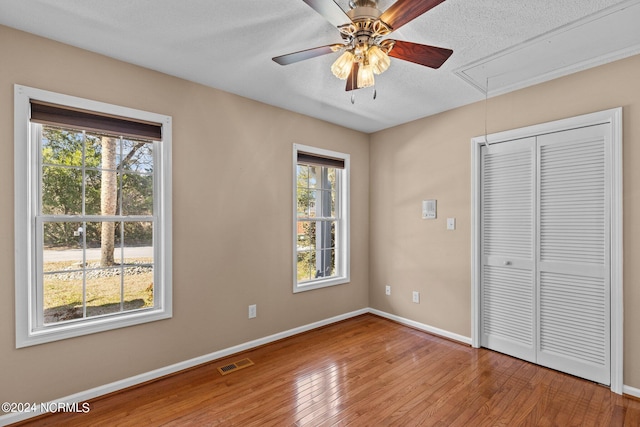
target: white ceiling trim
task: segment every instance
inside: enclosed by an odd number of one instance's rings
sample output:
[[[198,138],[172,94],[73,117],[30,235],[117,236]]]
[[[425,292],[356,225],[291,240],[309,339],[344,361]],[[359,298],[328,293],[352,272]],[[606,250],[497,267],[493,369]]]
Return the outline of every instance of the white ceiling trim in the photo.
[[[484,94],[495,96],[540,83],[638,54],[640,53],[640,31],[637,26],[640,21],[640,0],[628,0],[532,39],[454,70],[455,74]]]

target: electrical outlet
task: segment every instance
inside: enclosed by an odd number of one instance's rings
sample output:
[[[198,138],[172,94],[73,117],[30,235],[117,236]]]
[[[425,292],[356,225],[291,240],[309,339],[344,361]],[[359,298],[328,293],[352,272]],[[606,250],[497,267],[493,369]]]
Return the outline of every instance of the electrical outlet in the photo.
[[[412,298],[413,303],[419,303],[420,301],[420,293],[417,291],[413,291]]]
[[[391,287],[390,285],[386,285],[385,288],[385,294],[387,295],[391,295]]]
[[[257,315],[257,308],[256,304],[252,304],[254,305],[249,305],[248,310],[248,318],[255,318]]]

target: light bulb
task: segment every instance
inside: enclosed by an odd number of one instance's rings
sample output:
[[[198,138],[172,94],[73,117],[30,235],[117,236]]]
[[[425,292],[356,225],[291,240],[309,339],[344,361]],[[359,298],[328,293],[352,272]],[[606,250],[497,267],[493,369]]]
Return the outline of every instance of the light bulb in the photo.
[[[338,79],[344,80],[348,77],[352,67],[354,56],[351,51],[347,50],[335,61],[331,67],[332,72]]]
[[[358,69],[357,82],[357,88],[362,88],[369,87],[374,85],[374,76],[371,64],[366,65],[362,64]]]
[[[374,73],[379,75],[386,71],[390,65],[390,60],[387,54],[377,46],[374,45],[369,48],[368,53],[368,58],[371,65]]]

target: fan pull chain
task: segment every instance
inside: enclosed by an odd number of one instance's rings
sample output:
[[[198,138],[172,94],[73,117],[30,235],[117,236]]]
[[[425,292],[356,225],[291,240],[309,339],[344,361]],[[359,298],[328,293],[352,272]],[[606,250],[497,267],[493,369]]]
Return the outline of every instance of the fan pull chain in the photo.
[[[350,77],[351,79],[352,88],[351,95],[351,103],[354,104],[355,104],[355,89],[357,89],[356,84],[356,74],[357,73],[353,72],[353,67],[352,70]],[[354,67],[355,67],[356,63],[355,63],[351,66]]]
[[[374,101],[377,97],[377,91],[374,85],[373,95],[373,99]]]
[[[485,146],[488,150],[489,147],[488,136],[487,126],[488,108],[488,102],[489,82],[489,78],[487,75],[486,79],[485,94],[484,111],[485,109],[484,126],[484,142]]]

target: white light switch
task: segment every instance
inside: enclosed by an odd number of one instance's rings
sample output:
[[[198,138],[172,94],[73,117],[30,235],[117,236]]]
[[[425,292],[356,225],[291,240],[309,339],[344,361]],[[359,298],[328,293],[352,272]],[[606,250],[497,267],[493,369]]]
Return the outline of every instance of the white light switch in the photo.
[[[447,230],[455,230],[455,218],[447,218]]]

